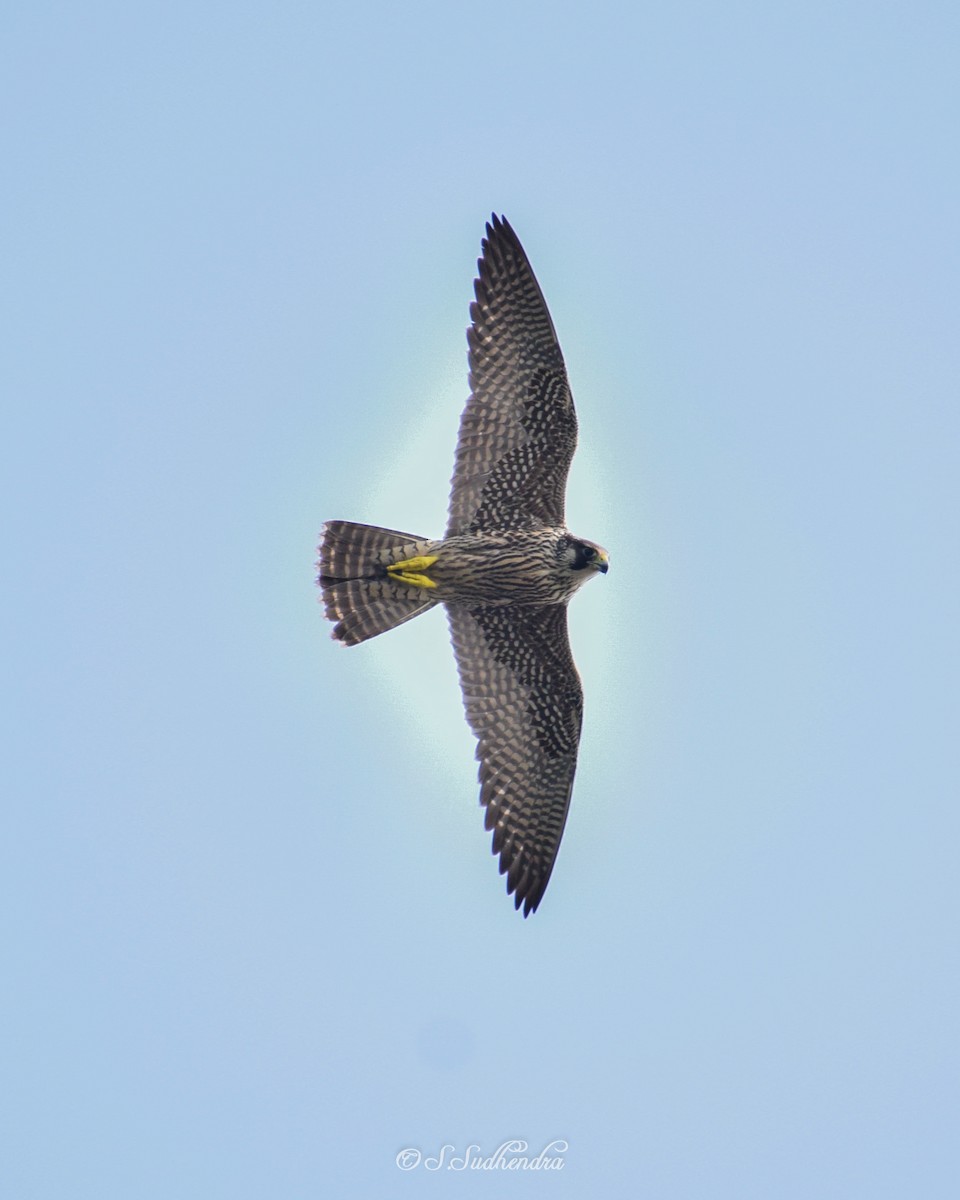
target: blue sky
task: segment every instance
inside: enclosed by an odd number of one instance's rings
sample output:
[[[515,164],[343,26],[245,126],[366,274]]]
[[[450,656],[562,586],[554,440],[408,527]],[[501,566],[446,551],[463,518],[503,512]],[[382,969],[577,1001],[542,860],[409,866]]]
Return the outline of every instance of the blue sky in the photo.
[[[211,4],[18,4],[2,16],[4,520],[5,783],[2,1194],[22,1200],[447,1195],[634,1196],[654,1199],[954,1196],[958,1180],[957,728],[958,302],[957,9],[949,4],[460,4]],[[558,865],[539,913],[519,920],[490,856],[443,615],[437,612],[350,652],[331,643],[311,578],[319,525],[337,515],[433,534],[442,531],[457,422],[466,394],[465,326],[483,223],[494,209],[510,217],[538,271],[565,353],[583,432],[568,491],[571,528],[610,548],[612,571],[575,598],[570,625],[587,701],[577,789]],[[493,1152],[507,1139],[568,1143],[561,1171],[400,1171],[400,1150]]]

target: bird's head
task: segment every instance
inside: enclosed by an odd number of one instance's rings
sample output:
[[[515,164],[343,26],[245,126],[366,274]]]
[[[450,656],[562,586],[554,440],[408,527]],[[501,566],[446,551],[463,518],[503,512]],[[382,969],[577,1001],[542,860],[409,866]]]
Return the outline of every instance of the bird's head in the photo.
[[[594,573],[607,573],[609,566],[609,556],[607,551],[597,544],[588,540],[567,536],[562,538],[558,548],[561,560],[574,575],[581,576],[583,581]]]

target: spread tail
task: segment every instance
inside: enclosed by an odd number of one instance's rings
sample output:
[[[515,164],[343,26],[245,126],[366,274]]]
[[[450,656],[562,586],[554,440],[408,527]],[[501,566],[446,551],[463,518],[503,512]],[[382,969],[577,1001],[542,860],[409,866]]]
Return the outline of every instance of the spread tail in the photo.
[[[428,578],[405,568],[415,565],[418,571],[436,560],[425,557],[436,543],[414,535],[384,528],[336,520],[324,524],[319,550],[318,583],[321,588],[327,618],[337,622],[331,636],[347,645],[355,645],[413,618],[436,603],[429,593],[434,583]]]

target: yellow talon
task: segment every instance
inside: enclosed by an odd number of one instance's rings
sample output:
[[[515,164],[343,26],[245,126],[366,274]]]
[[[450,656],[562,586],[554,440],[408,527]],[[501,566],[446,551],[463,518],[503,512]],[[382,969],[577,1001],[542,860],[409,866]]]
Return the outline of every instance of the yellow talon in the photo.
[[[422,588],[437,588],[437,583],[425,575],[406,572],[401,572],[395,573],[391,572],[390,577],[396,580],[401,581],[410,585]]]
[[[421,556],[399,561],[387,567],[388,572],[398,571],[409,572],[421,572],[426,570],[438,561],[438,556]]]
[[[437,560],[437,556],[418,556],[389,565],[386,569],[390,577],[416,587],[425,588],[434,588],[438,585],[426,575],[422,573],[431,567]]]

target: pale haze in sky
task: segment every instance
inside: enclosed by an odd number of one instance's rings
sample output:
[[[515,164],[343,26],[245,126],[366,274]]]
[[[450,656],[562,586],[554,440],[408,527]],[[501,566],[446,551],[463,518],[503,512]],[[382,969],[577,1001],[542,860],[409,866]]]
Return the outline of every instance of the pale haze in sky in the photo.
[[[3,463],[3,986],[0,1195],[23,1200],[297,1200],[313,1197],[636,1197],[642,1200],[930,1200],[955,1196],[958,1182],[958,485],[960,322],[959,11],[950,3],[404,4],[13,4],[2,17]],[[573,805],[550,887],[536,915],[519,918],[491,855],[445,619],[436,611],[354,650],[332,643],[312,577],[320,524],[338,516],[439,536],[467,382],[465,325],[484,223],[495,210],[513,223],[544,289],[565,355],[582,431],[568,490],[569,527],[609,548],[612,568],[571,601],[571,639],[585,689],[585,719]],[[457,1156],[491,1157],[506,1142],[560,1147],[554,1169],[450,1168]]]

